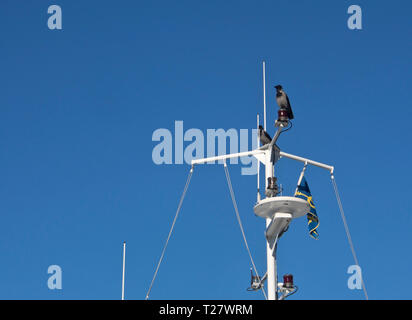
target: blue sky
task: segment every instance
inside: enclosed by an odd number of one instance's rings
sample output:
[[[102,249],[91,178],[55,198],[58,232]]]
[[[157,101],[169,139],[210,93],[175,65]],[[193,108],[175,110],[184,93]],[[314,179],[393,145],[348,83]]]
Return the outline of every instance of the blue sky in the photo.
[[[278,143],[282,150],[333,165],[352,236],[371,299],[410,299],[412,259],[410,253],[412,219],[410,198],[411,84],[411,2],[403,1],[248,1],[34,1],[2,1],[0,8],[0,255],[0,299],[120,299],[122,243],[127,240],[126,299],[144,299],[173,218],[190,167],[186,165],[155,165],[152,159],[152,133],[159,128],[173,129],[175,120],[184,120],[184,129],[195,128],[252,129],[256,124],[256,113],[262,111],[262,60],[267,62],[268,131],[272,134],[276,110],[273,85],[281,83],[289,95],[296,118],[293,129],[282,135]],[[247,292],[250,264],[235,217],[222,165],[196,167],[183,208],[151,294],[151,299],[262,299],[262,294]],[[309,167],[306,174],[320,218],[319,241],[309,238],[304,218],[295,221],[280,241],[278,253],[280,275],[292,272],[300,291],[290,299],[363,299],[362,290],[348,290],[346,270],[353,262],[328,173],[318,168]],[[241,175],[241,164],[229,167],[246,234],[260,273],[265,273],[266,261],[263,219],[254,216],[252,209],[256,198],[256,177]],[[275,171],[287,194],[292,194],[302,165],[282,158]],[[352,4],[359,4],[363,11],[363,30],[352,31],[347,28],[347,8]],[[61,5],[63,17],[63,30],[49,30],[47,9],[50,4]],[[63,290],[48,290],[47,267],[58,264],[63,272]]]

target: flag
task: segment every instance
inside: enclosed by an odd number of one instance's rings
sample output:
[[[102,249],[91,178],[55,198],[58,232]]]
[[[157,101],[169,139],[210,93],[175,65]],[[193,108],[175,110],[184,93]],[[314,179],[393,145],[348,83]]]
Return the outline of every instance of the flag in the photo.
[[[319,221],[316,210],[310,190],[307,182],[304,176],[303,176],[299,184],[295,193],[295,197],[297,197],[305,200],[308,201],[308,202],[310,206],[310,210],[307,214],[309,234],[315,239],[318,239],[319,233],[318,235],[317,229],[319,225]]]

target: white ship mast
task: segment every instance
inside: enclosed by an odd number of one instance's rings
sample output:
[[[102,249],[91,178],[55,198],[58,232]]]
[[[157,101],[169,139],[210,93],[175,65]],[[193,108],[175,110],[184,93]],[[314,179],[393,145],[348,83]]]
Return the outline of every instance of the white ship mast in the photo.
[[[148,290],[146,296],[146,300],[148,299],[169,241],[179,214],[194,170],[194,166],[217,161],[223,161],[226,175],[232,199],[245,244],[249,254],[256,276],[252,274],[252,278],[250,290],[262,290],[267,300],[282,300],[295,292],[297,288],[293,283],[293,275],[285,275],[283,284],[277,282],[277,269],[276,252],[279,238],[287,231],[292,220],[303,216],[310,212],[310,206],[308,201],[294,196],[279,196],[280,192],[276,182],[274,167],[275,163],[281,158],[286,158],[304,163],[303,169],[299,179],[299,185],[307,166],[311,165],[319,167],[329,171],[350,247],[355,263],[359,265],[351,238],[334,176],[334,167],[323,163],[284,152],[279,149],[276,143],[280,135],[289,124],[289,119],[285,114],[285,110],[279,109],[278,118],[275,122],[276,132],[271,142],[259,147],[259,135],[258,139],[258,146],[255,150],[192,160],[191,167],[172,225]],[[258,160],[257,171],[257,201],[253,209],[256,215],[265,219],[266,225],[265,235],[266,239],[267,263],[267,272],[261,279],[258,274],[249,249],[243,229],[226,164],[227,159],[244,157],[253,156]],[[263,103],[264,115],[263,126],[266,132],[266,85],[265,62],[263,62]],[[265,198],[261,199],[260,186],[260,162],[265,166]],[[366,299],[368,299],[365,284],[362,276],[362,285]],[[263,289],[266,280],[267,296]],[[256,121],[259,128],[259,114]]]
[[[260,193],[258,190],[258,201],[254,208],[255,214],[265,219],[266,223],[266,227],[267,273],[260,281],[267,280],[267,296],[268,300],[277,300],[279,291],[287,294],[288,289],[293,289],[283,286],[279,287],[277,281],[277,267],[276,256],[277,240],[287,229],[292,219],[298,218],[305,215],[309,210],[309,203],[301,198],[282,196],[277,196],[273,193],[264,199],[260,199]],[[223,155],[200,159],[192,160],[192,166],[215,161],[223,161],[232,158],[248,156],[253,156],[265,166],[265,173],[266,191],[271,190],[276,186],[272,183],[274,180],[274,164],[279,158],[283,157],[302,162],[306,165],[313,165],[328,170],[332,175],[334,168],[332,166],[280,151],[276,146],[276,142],[283,128],[287,126],[288,120],[276,121],[277,131],[270,144],[252,151]],[[264,122],[264,128],[266,128],[266,115],[265,62],[263,62]]]

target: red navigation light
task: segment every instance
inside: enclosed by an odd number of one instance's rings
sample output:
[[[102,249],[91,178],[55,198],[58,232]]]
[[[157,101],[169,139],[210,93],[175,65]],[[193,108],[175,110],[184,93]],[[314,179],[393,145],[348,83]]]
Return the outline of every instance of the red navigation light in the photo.
[[[287,121],[288,119],[288,115],[286,110],[284,109],[279,109],[278,112],[278,120],[281,121]]]
[[[284,282],[283,286],[286,288],[292,288],[294,287],[293,280],[293,275],[291,274],[287,274],[283,276],[283,280]]]

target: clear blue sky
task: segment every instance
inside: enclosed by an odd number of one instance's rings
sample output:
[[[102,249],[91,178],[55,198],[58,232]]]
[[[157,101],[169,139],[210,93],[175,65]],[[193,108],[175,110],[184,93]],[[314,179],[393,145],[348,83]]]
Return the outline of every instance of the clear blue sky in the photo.
[[[175,120],[183,120],[185,129],[198,128],[205,132],[209,128],[254,128],[262,105],[261,62],[267,61],[268,118],[273,121],[276,115],[273,85],[281,83],[289,95],[296,118],[293,129],[282,135],[279,145],[282,150],[334,165],[346,215],[371,299],[410,299],[412,259],[410,253],[412,218],[410,196],[411,130],[411,1],[217,1],[8,1],[0,4],[0,299],[120,299],[122,242],[127,241],[126,299],[144,299],[173,218],[189,167],[185,165],[155,165],[152,160],[152,132],[159,128],[173,129]],[[247,292],[250,265],[229,195],[223,168],[217,165],[196,168],[183,208],[151,295],[152,299],[262,299],[262,294]],[[279,243],[279,274],[293,273],[300,291],[290,299],[363,299],[363,291],[347,289],[347,269],[353,262],[328,173],[318,168],[308,168],[307,175],[320,220],[318,242],[309,237],[304,218],[295,221]],[[265,273],[264,221],[253,214],[252,207],[255,201],[256,177],[240,175],[241,165],[232,165],[230,170],[245,230],[259,271]],[[276,170],[287,195],[293,192],[302,164],[282,159]],[[347,7],[356,3],[363,8],[363,31],[352,31],[347,28]],[[54,264],[61,266],[63,273],[63,290],[50,291],[47,286],[47,267]],[[63,12],[63,30],[49,30],[47,9],[50,4],[59,4]]]

